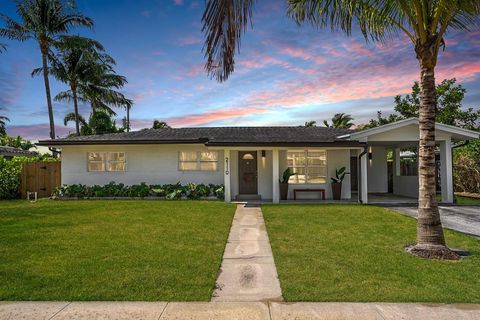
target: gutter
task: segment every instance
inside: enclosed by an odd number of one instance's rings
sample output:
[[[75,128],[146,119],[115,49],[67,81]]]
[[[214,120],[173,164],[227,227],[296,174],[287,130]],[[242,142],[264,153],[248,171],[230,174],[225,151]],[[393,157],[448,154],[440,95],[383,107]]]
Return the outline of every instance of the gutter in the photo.
[[[358,175],[357,181],[358,187],[357,185],[358,193],[358,202],[362,204],[363,203],[362,194],[362,183],[361,179],[362,175],[361,166],[361,158],[367,154],[368,152],[368,145],[366,145],[364,146],[364,150],[358,157],[357,169]]]

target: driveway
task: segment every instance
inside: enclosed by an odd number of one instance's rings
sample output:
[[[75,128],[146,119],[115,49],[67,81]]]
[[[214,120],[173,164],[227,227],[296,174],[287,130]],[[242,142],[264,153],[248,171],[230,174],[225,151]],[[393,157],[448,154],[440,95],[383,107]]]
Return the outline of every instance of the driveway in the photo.
[[[444,227],[475,236],[480,238],[480,206],[465,206],[439,206],[443,228]],[[409,216],[417,218],[417,207],[413,206],[396,206],[388,208]]]

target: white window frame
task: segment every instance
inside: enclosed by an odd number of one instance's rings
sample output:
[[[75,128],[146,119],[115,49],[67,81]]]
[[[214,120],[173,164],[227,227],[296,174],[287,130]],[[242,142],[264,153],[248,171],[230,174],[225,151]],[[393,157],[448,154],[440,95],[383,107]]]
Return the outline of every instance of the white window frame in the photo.
[[[303,150],[287,150],[287,160],[289,152],[296,153],[304,153],[304,165],[296,165],[295,163],[289,168],[304,168],[305,174],[305,182],[298,182],[298,175],[296,174],[290,178],[289,183],[292,184],[302,185],[305,184],[326,184],[328,176],[328,166],[327,149],[310,150],[307,149]],[[325,176],[319,176],[325,178],[325,182],[321,183],[313,182],[308,181],[309,172],[309,168],[325,168]],[[308,165],[309,152],[323,152],[325,155],[325,165]],[[296,177],[296,181],[292,181],[292,177]]]
[[[126,160],[127,155],[126,152],[122,151],[107,152],[89,151],[91,152],[87,152],[87,172],[97,173],[104,172],[126,172],[127,170],[127,158]],[[110,154],[112,154],[113,153],[123,153],[124,155],[124,161],[116,161],[110,160]],[[110,170],[109,165],[111,163],[123,163],[121,162],[125,163],[124,168],[124,170]],[[103,170],[91,170],[90,165],[90,163],[103,163]],[[102,154],[102,160],[90,160],[90,155],[91,153],[95,153]]]
[[[178,154],[178,166],[177,164],[178,171],[183,171],[181,172],[188,171],[186,172],[191,171],[212,172],[218,172],[219,168],[219,152],[214,150],[210,151],[211,150],[205,150],[203,151],[179,151]],[[201,153],[204,152],[209,152],[216,153],[216,156],[217,160],[201,160]],[[196,159],[194,160],[181,160],[181,154],[185,152],[195,152],[196,154]],[[216,163],[216,169],[214,170],[202,170],[201,168],[201,164],[204,163]],[[194,169],[182,169],[181,166],[182,163],[194,163],[196,164]]]

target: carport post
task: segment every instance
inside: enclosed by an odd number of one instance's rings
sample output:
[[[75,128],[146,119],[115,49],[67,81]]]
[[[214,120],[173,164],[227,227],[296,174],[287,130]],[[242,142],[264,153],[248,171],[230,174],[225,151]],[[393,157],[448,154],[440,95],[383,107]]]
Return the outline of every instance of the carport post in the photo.
[[[440,141],[440,167],[441,181],[441,185],[442,203],[453,203],[454,201],[453,197],[454,193],[453,187],[452,164],[451,138],[444,141]]]

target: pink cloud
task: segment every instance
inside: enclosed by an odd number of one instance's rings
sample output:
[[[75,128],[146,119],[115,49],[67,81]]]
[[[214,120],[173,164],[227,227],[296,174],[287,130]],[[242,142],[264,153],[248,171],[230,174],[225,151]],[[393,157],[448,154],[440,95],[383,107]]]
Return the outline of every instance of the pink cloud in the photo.
[[[309,61],[313,61],[318,64],[322,64],[326,62],[327,61],[324,57],[317,55],[311,53],[306,50],[298,48],[292,47],[285,47],[280,49],[280,52],[284,54],[288,55],[292,57],[299,58],[303,60]]]
[[[189,35],[182,38],[180,38],[177,42],[178,45],[182,46],[193,45],[201,43],[203,41],[199,36]]]
[[[37,140],[50,139],[49,135],[50,129],[49,124],[38,124],[34,125],[30,125],[8,126],[7,131],[8,135],[15,136],[21,136],[26,139],[35,141]],[[74,132],[74,128],[67,127],[63,126],[59,126],[55,126],[56,135],[59,137],[64,137],[70,133]]]
[[[174,0],[174,4],[178,6],[182,6],[184,3],[184,1],[182,0]]]

